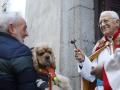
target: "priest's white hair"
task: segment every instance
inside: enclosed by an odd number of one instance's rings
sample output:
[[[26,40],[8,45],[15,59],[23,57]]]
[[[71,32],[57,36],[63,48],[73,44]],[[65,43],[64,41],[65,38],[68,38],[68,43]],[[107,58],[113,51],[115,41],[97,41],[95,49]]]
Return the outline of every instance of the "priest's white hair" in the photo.
[[[101,18],[101,16],[105,16],[109,14],[110,16],[111,14],[112,18],[117,19],[119,19],[119,15],[114,11],[103,11],[100,16]]]

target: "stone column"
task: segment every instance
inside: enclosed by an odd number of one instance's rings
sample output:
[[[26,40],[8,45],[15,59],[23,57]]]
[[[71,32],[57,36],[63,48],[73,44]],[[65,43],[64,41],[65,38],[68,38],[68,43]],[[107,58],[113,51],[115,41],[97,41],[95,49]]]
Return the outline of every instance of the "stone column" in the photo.
[[[94,44],[94,15],[93,4],[93,0],[62,0],[61,8],[62,16],[61,24],[60,45],[60,72],[69,77],[72,83],[73,90],[80,90],[80,79],[79,75],[77,71],[77,63],[74,57],[74,47],[70,43],[71,40],[75,39],[77,40],[76,44],[78,47],[79,48],[83,50],[83,52],[87,54],[88,55],[90,55]]]

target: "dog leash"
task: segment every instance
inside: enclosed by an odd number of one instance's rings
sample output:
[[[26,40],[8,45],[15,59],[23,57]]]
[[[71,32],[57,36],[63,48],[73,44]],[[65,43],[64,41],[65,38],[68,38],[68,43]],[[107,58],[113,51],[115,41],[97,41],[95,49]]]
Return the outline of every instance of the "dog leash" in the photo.
[[[57,82],[59,82],[59,80],[56,76],[55,71],[55,67],[51,66],[49,67],[47,67],[43,69],[39,69],[39,73],[40,72],[43,74],[48,75],[48,79],[49,77],[48,82],[49,90],[52,90],[52,82],[53,80],[54,84],[59,86]]]
[[[50,73],[49,74],[49,80],[48,87],[49,85],[49,90],[52,90],[52,79]]]

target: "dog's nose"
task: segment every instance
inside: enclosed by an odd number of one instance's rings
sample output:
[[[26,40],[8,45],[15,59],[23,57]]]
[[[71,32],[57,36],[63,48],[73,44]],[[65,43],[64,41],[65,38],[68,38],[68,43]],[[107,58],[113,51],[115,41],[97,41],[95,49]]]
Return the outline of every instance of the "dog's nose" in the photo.
[[[49,56],[44,57],[48,60],[49,58],[50,60],[50,56]]]

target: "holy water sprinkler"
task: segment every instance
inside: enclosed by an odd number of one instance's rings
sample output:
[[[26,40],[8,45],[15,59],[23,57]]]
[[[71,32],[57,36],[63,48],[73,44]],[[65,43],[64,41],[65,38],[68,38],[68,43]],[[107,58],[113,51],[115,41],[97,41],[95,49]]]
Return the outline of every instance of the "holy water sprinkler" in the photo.
[[[77,50],[77,47],[75,43],[76,43],[76,42],[75,38],[74,40],[71,40],[71,45],[72,43]]]

